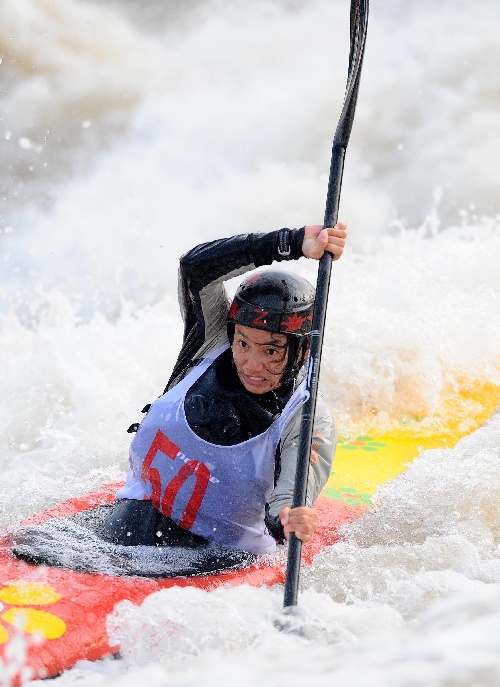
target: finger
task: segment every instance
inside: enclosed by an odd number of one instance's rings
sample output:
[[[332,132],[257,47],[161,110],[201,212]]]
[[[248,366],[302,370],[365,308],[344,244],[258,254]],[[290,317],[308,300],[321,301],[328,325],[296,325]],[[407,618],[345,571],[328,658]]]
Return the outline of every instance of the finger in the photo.
[[[305,513],[303,514],[299,513],[294,515],[293,510],[288,516],[288,524],[295,526],[314,524],[318,518],[310,514]]]
[[[295,526],[291,525],[287,525],[284,529],[286,539],[289,539],[290,532],[293,532],[297,538],[304,542],[309,541],[312,537],[315,531],[315,527],[311,525],[306,526],[304,525],[297,525]]]
[[[302,516],[289,516],[289,517],[284,527],[290,531],[300,531],[312,534],[315,530],[317,526],[317,517],[315,517],[300,515]]]
[[[346,234],[347,225],[346,224],[342,222],[339,222],[335,225],[334,230],[336,231],[343,234]]]
[[[279,513],[279,517],[286,517],[290,511],[291,510],[291,506],[289,505],[284,505],[281,509]]]
[[[330,242],[325,248],[328,252],[332,253],[333,257],[335,260],[339,258],[340,258],[343,253],[345,246],[343,244],[335,242]]]
[[[281,508],[279,515],[280,521],[283,527],[286,527],[288,523],[289,519],[289,514],[291,509],[291,505],[286,505]]]
[[[340,236],[344,237],[347,236],[347,225],[341,222],[338,222],[334,227],[330,227],[326,228],[330,236],[331,235]]]
[[[318,235],[317,240],[317,242],[321,245],[326,246],[328,243],[330,239],[329,233],[327,229],[322,229]]]

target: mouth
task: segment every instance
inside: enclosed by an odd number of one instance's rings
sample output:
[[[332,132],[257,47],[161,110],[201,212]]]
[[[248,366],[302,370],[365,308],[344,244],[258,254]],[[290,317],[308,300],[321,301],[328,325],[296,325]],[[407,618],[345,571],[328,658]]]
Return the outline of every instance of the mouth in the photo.
[[[267,381],[266,378],[260,377],[255,377],[245,374],[241,374],[240,378],[244,386],[256,388],[261,388],[266,385]]]

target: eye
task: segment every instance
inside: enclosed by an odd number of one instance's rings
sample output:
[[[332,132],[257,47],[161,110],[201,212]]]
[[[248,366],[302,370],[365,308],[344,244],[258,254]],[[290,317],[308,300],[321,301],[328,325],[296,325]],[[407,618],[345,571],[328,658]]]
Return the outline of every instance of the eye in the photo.
[[[266,355],[269,357],[273,357],[281,359],[284,357],[285,353],[283,349],[277,348],[268,348],[270,349],[266,349]]]

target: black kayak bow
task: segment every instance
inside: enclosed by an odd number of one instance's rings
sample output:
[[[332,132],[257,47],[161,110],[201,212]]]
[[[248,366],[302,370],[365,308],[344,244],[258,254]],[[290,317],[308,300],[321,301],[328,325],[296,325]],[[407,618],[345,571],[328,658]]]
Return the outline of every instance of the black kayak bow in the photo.
[[[350,47],[347,83],[342,112],[334,135],[324,222],[324,227],[333,227],[337,221],[345,154],[350,136],[355,112],[367,31],[368,15],[368,0],[351,0],[350,19]],[[306,379],[306,399],[303,409],[293,501],[292,507],[304,506],[306,501],[309,466],[321,355],[331,273],[332,255],[326,251],[319,263],[312,329],[311,344],[307,366]],[[297,602],[302,546],[302,542],[292,533],[290,537],[284,595],[284,607],[295,606]]]

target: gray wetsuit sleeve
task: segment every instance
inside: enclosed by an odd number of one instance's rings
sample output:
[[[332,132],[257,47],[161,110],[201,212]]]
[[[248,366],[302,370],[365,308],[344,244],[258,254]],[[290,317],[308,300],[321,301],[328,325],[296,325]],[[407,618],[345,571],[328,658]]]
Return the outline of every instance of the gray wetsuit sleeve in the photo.
[[[337,434],[334,421],[322,397],[318,395],[316,408],[311,459],[309,470],[307,497],[307,505],[312,506],[330,476],[337,440]],[[279,446],[281,469],[274,489],[268,501],[267,508],[267,520],[276,522],[281,508],[285,505],[292,503],[299,442],[302,408],[300,406],[287,423],[284,429]]]

